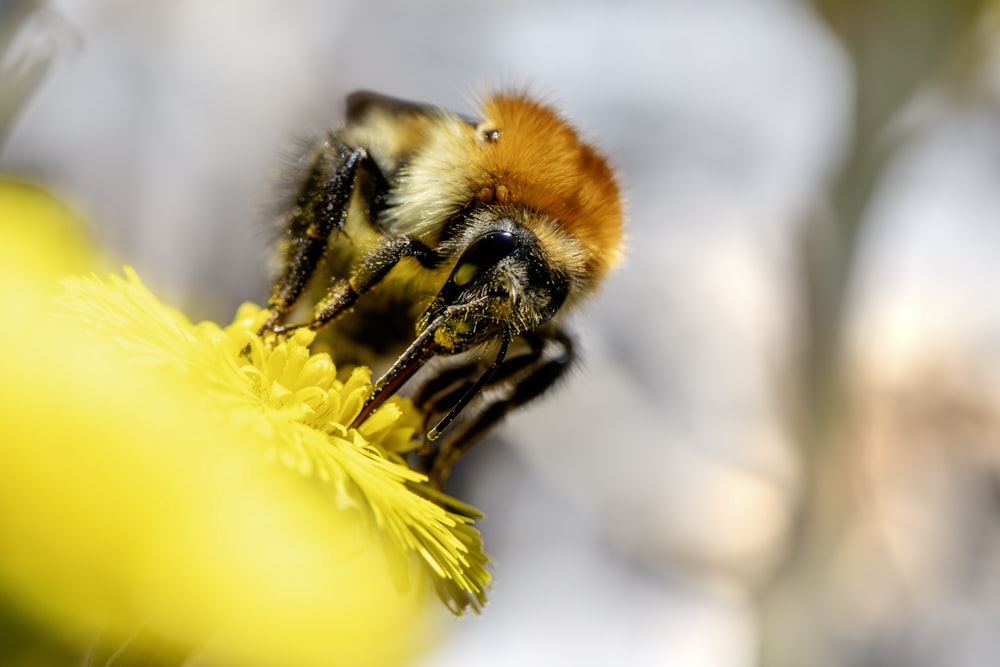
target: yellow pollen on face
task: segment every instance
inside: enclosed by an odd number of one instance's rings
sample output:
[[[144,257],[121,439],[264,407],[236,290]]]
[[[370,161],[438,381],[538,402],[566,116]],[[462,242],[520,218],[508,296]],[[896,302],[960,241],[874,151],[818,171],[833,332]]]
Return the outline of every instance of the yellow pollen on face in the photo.
[[[459,286],[463,286],[471,282],[480,269],[480,267],[472,263],[467,262],[460,265],[455,272],[453,280]]]

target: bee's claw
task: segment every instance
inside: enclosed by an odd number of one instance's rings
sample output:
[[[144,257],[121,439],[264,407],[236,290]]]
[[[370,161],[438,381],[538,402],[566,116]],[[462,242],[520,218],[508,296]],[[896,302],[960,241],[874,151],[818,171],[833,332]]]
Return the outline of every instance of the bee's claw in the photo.
[[[300,328],[312,328],[309,323],[289,324],[277,324],[277,316],[273,316],[258,330],[257,334],[259,337],[272,336],[286,336],[290,335]]]
[[[271,310],[268,318],[260,327],[255,334],[259,337],[263,337],[275,330],[276,324],[280,317],[279,313]]]

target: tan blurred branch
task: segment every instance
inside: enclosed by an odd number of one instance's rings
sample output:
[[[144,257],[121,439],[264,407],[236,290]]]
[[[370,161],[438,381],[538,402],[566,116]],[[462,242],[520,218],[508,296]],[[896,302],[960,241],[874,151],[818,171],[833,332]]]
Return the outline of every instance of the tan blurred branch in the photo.
[[[43,50],[36,50],[17,49],[18,39],[23,36],[24,28],[40,10],[40,0],[11,0],[6,2],[0,2],[0,79],[3,83],[0,93],[0,147],[1,149],[18,115],[47,72],[51,60],[50,53]]]
[[[846,392],[843,347],[846,297],[852,278],[865,216],[886,166],[907,136],[886,131],[900,112],[928,83],[952,76],[957,53],[968,61],[967,43],[990,3],[980,0],[816,0],[817,9],[841,41],[853,65],[855,78],[854,133],[839,175],[831,187],[828,211],[808,221],[803,247],[801,292],[802,334],[792,402],[793,428],[800,446],[802,487],[799,511],[784,563],[761,595],[761,664],[767,667],[831,667],[851,663],[838,651],[831,586],[833,564],[846,532],[862,510],[858,496],[857,461],[860,452],[852,437],[853,397]]]

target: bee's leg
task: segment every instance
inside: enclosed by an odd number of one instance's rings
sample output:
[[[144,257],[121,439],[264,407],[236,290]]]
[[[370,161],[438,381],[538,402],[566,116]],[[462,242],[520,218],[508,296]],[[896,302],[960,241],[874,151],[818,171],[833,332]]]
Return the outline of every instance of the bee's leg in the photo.
[[[317,329],[333,319],[355,303],[359,296],[378,284],[404,257],[413,257],[425,268],[434,268],[442,261],[442,257],[434,250],[415,239],[403,236],[389,237],[361,260],[352,271],[350,278],[335,279],[330,285],[326,294],[315,306],[309,321],[298,324],[273,327],[274,332],[280,334],[302,327]]]
[[[389,186],[377,165],[363,148],[347,146],[331,134],[317,149],[317,153],[300,188],[294,208],[286,223],[288,238],[283,249],[283,271],[273,287],[267,306],[273,315],[261,328],[261,332],[272,330],[285,316],[302,294],[324,254],[332,233],[343,229],[352,193],[361,180],[364,185],[364,193],[370,204],[371,214],[375,216]]]
[[[411,398],[418,411],[425,415],[424,431],[429,430],[433,423],[473,387],[477,378],[489,368],[481,361],[473,361],[444,369],[421,385]],[[545,343],[544,339],[532,332],[520,336],[529,346],[528,352],[507,358],[500,364],[487,386],[496,386],[530,366],[537,363],[543,352]]]
[[[524,336],[530,345],[530,350],[524,354],[505,361],[498,369],[490,386],[508,385],[504,395],[489,403],[469,421],[462,424],[456,432],[448,433],[433,456],[429,474],[430,483],[437,489],[443,488],[454,466],[460,458],[482,439],[485,434],[509,413],[538,397],[557,382],[566,372],[575,359],[572,340],[566,333],[556,328],[542,335],[531,334]],[[444,405],[450,396],[459,395],[470,383],[456,383],[463,385],[444,394],[446,388],[440,391],[435,405]],[[545,355],[547,347],[557,348],[556,353],[550,356]]]

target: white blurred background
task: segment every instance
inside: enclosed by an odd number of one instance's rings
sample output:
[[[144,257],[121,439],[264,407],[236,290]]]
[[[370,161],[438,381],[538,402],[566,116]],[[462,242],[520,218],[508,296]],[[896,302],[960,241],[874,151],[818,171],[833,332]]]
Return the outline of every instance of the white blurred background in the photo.
[[[630,261],[576,319],[584,361],[569,382],[511,420],[464,462],[451,490],[489,514],[481,526],[495,564],[496,586],[484,615],[458,620],[427,665],[670,665],[674,667],[976,666],[1000,664],[1000,127],[1000,5],[983,1],[801,0],[651,0],[502,3],[284,0],[52,0],[30,15],[4,55],[0,104],[35,87],[19,114],[0,116],[0,169],[44,184],[85,214],[105,247],[192,316],[228,321],[238,302],[266,297],[273,182],[291,138],[341,123],[343,96],[360,87],[469,112],[469,97],[490,86],[526,84],[562,109],[615,163],[628,196]],[[37,8],[31,0],[0,0],[0,20]]]

